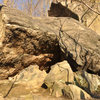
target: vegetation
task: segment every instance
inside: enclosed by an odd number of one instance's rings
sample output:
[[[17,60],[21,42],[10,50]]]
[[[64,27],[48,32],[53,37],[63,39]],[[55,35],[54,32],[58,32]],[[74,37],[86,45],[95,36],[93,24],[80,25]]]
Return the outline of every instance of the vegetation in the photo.
[[[21,10],[30,15],[35,16],[47,16],[47,11],[49,7],[52,0],[2,0],[2,2],[5,6],[6,5],[10,7],[17,8]]]
[[[82,3],[90,9],[94,11],[95,10],[91,9],[91,7],[86,4],[86,2],[95,3],[99,3],[100,1],[98,0],[1,0],[3,4],[8,6],[12,8],[13,6],[13,8],[17,8],[30,15],[35,16],[47,16],[47,12],[49,8],[52,1],[55,2],[61,2],[61,1],[65,2],[66,5],[67,3],[68,2],[77,1]],[[98,14],[100,14],[100,13],[96,12]]]

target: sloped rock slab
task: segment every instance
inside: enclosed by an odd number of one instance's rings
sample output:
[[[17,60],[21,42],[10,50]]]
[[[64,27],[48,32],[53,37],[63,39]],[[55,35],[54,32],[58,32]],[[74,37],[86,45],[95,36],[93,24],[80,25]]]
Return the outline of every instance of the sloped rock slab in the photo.
[[[34,18],[25,14],[22,12],[18,10],[4,6],[2,6],[0,12],[0,38],[0,64],[0,68],[8,68],[7,70],[12,67],[12,68],[16,68],[14,72],[13,70],[9,75],[9,73],[5,76],[3,76],[5,72],[0,71],[0,79],[8,78],[8,77],[17,73],[17,72],[25,67],[29,66],[31,64],[35,63],[40,66],[44,66],[51,60],[52,60],[53,64],[59,61],[62,55],[61,52],[62,49],[63,55],[66,57],[62,59],[66,59],[71,66],[74,72],[80,69],[87,70],[94,73],[99,74],[100,74],[100,60],[99,62],[100,56],[100,36],[98,35],[93,31],[87,28],[81,24],[77,21],[71,18],[58,18],[54,17],[42,18]],[[38,62],[36,62],[36,59],[31,61],[32,62],[28,61],[27,65],[24,59],[31,59],[35,54],[35,56],[39,56],[41,54],[50,54],[50,55],[45,57],[48,59],[44,59],[45,55],[42,60],[38,59]],[[47,62],[44,65],[44,63],[41,65],[41,62]]]

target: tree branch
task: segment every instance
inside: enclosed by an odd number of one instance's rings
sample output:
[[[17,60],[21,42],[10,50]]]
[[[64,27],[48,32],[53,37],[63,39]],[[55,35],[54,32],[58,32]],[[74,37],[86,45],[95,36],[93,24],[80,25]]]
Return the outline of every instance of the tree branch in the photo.
[[[89,8],[82,14],[84,15],[82,15],[80,20],[81,20],[82,23],[83,21],[83,16],[84,18],[85,14],[87,14],[87,12],[91,9]],[[91,6],[91,7],[92,8],[94,5]]]
[[[95,13],[99,15],[100,15],[100,12],[98,12],[93,9],[87,4],[82,0],[81,1],[82,3]]]
[[[91,26],[94,21],[95,21],[98,16],[97,14],[96,16],[88,26],[89,28]]]
[[[11,85],[10,89],[9,89],[4,97],[5,98],[8,96],[14,85],[16,81],[17,77],[15,77],[15,79],[13,83]]]

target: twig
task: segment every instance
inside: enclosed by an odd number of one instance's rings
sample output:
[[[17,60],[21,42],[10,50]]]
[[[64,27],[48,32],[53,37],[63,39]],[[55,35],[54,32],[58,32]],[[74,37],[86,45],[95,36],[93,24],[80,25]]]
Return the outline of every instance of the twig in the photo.
[[[96,16],[88,26],[89,28],[91,26],[93,22],[97,19],[98,15],[96,15]]]
[[[64,50],[66,54],[67,57],[68,55],[68,53],[67,48],[62,38],[63,36],[63,32],[62,28],[64,23],[65,23],[65,19],[63,23],[62,24],[60,19],[60,24],[59,35],[60,39],[59,37],[59,42],[60,40],[63,45],[62,47]],[[63,47],[63,46],[64,46],[65,47]]]
[[[10,88],[6,94],[6,95],[2,97],[6,98],[8,96],[14,85],[16,81],[17,77],[16,77]]]
[[[91,9],[89,8],[82,14],[84,15],[82,15],[80,20],[81,20],[82,23],[83,21],[83,16],[84,18],[85,14],[87,14],[87,12]],[[91,7],[92,8],[94,5],[91,6]]]
[[[100,15],[100,12],[98,12],[93,9],[87,4],[82,0],[81,1],[82,3],[95,13],[99,15]]]

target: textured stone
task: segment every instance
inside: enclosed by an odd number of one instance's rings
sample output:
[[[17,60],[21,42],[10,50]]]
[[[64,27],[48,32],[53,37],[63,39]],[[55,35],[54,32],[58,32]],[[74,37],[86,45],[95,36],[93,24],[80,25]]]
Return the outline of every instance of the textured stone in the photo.
[[[100,35],[100,27],[99,29],[100,23],[100,0],[84,0],[85,3],[95,11],[99,13],[98,14],[94,12],[82,3],[78,0],[72,0],[72,3],[68,4],[68,8],[70,9],[79,16],[80,22],[84,23],[83,24],[96,32],[98,32],[96,33]]]
[[[59,82],[54,82],[53,86],[51,87],[50,88],[50,95],[57,97],[62,97],[63,95],[63,91],[61,91],[65,88],[63,87],[66,87],[66,83],[61,82],[63,81],[57,81]]]
[[[76,85],[77,85],[84,89],[85,90],[94,97],[99,97],[100,99],[100,77],[98,75],[90,74],[86,72],[82,71],[83,72],[77,72],[75,75],[75,81]]]
[[[33,88],[35,92],[35,89],[37,89],[41,87],[44,82],[44,80],[47,75],[45,71],[41,71],[39,70],[39,66],[35,65],[30,65],[29,67],[23,70],[17,75],[15,76],[16,80],[16,81],[15,85],[16,84],[26,85],[27,87],[28,89],[28,87],[32,89]]]
[[[0,13],[0,24],[1,22],[0,28],[3,31],[0,31],[0,38],[1,36],[0,45],[0,79],[4,79],[14,75],[24,68],[27,67],[32,64],[36,64],[42,69],[49,67],[59,61],[62,61],[60,56],[64,55],[63,59],[66,59],[70,65],[74,72],[80,69],[89,70],[94,73],[99,74],[100,72],[100,60],[99,62],[100,56],[100,46],[99,39],[100,41],[100,36],[98,35],[93,31],[87,28],[81,24],[77,21],[71,18],[58,18],[54,17],[42,18],[36,18],[29,16],[18,10],[4,6],[1,6]],[[63,53],[60,52],[62,51]],[[4,73],[7,72],[6,74]]]
[[[51,70],[50,71],[45,79],[45,83],[47,86],[48,87],[52,87],[53,86],[55,82],[60,82],[60,81],[64,83],[73,83],[74,81],[74,75],[69,64],[68,65],[67,61],[63,61],[63,62],[56,63],[55,65],[51,66]]]
[[[80,88],[74,85],[70,84],[68,85],[63,89],[63,93],[66,98],[73,100],[86,100],[84,99],[88,100],[91,100],[92,99],[90,95]]]

